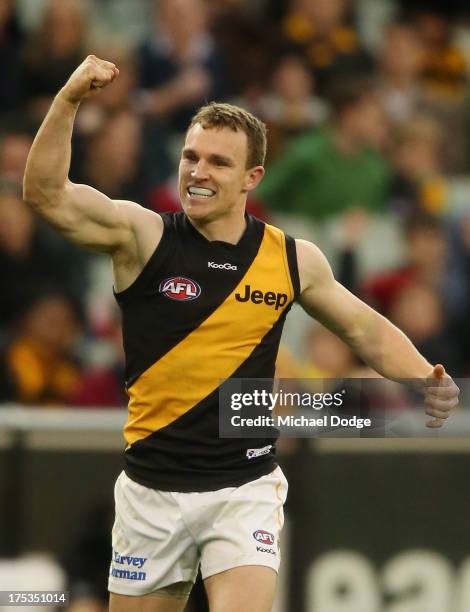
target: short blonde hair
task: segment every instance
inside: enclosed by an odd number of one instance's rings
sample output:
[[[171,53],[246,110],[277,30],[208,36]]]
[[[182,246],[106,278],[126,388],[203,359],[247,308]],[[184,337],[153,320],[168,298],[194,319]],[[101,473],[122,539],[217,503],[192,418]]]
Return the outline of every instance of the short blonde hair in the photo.
[[[255,166],[264,165],[266,153],[266,125],[252,114],[241,107],[226,103],[211,102],[199,109],[192,119],[189,128],[190,130],[195,124],[200,124],[204,129],[211,128],[228,128],[236,132],[240,130],[246,134],[248,151],[247,156],[246,167],[251,168]]]

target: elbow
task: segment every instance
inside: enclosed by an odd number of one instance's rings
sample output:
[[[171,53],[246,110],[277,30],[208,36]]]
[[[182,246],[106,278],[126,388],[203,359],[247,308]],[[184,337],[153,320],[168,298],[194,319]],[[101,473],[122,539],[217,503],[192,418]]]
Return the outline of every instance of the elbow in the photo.
[[[34,183],[25,175],[23,181],[23,186],[22,193],[24,201],[29,204],[33,204],[38,197],[37,190],[34,185]]]
[[[39,181],[26,170],[23,179],[23,200],[28,204],[33,206],[39,204],[44,197],[44,187],[41,183],[41,181]]]
[[[23,200],[32,207],[37,210],[43,209],[58,199],[61,189],[51,185],[49,181],[45,180],[37,180],[31,177],[26,173],[23,180]]]

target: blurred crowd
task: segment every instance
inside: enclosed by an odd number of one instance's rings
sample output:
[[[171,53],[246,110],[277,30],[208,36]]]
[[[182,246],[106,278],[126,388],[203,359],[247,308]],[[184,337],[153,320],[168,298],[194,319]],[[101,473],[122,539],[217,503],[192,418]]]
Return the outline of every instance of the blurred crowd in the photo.
[[[269,125],[267,174],[256,193],[249,197],[249,211],[296,234],[296,228],[325,247],[340,281],[402,328],[431,362],[443,362],[454,377],[470,374],[470,130],[470,12],[463,1],[372,0],[41,0],[0,1],[0,379],[0,400],[32,405],[124,406],[125,400],[119,316],[113,303],[111,270],[106,258],[78,250],[36,217],[22,201],[21,183],[30,144],[55,94],[84,57],[90,53],[117,63],[121,75],[110,87],[80,106],[74,133],[71,180],[94,186],[112,198],[133,200],[155,211],[178,211],[176,173],[179,151],[191,115],[207,100],[226,100],[245,106]],[[279,373],[289,376],[344,376],[360,367],[343,343],[314,323],[297,342],[287,342],[281,353]]]

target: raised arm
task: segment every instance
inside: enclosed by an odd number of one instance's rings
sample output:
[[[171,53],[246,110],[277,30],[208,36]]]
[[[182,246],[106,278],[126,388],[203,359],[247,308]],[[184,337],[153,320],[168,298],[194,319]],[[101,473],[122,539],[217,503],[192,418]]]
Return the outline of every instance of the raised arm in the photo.
[[[75,71],[56,97],[33,143],[28,159],[24,179],[23,192],[25,201],[29,204],[47,221],[73,242],[95,250],[107,252],[128,261],[135,257],[135,273],[143,265],[161,236],[163,225],[161,217],[134,203],[125,201],[114,201],[91,187],[72,183],[68,177],[71,155],[71,138],[75,117],[81,101],[112,82],[120,73],[114,64],[90,55]]]
[[[407,336],[385,318],[356,297],[336,281],[327,260],[318,248],[309,242],[296,240],[297,255],[301,285],[300,303],[307,312],[344,340],[358,356],[379,373],[385,377],[393,380],[410,379],[446,378],[446,384],[437,391],[438,387],[424,389],[427,414],[436,418],[427,424],[431,427],[440,427],[443,419],[447,417],[451,408],[457,406],[459,389],[441,366],[432,366],[417,350]]]

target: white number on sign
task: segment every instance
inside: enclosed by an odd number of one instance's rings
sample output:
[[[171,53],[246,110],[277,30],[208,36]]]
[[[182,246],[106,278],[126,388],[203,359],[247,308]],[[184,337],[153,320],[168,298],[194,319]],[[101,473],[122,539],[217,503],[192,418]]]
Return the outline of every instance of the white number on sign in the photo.
[[[307,575],[307,610],[318,612],[380,612],[380,594],[378,590],[378,580],[372,565],[363,555],[349,551],[335,551],[321,556],[317,561],[313,563]]]
[[[449,605],[455,585],[452,565],[443,556],[431,551],[421,550],[409,550],[394,557],[385,566],[383,572],[383,579],[385,592],[394,596],[395,601],[386,607],[387,612],[443,612],[450,610]]]

